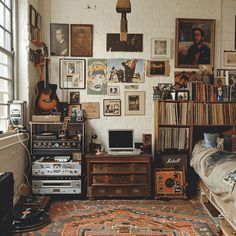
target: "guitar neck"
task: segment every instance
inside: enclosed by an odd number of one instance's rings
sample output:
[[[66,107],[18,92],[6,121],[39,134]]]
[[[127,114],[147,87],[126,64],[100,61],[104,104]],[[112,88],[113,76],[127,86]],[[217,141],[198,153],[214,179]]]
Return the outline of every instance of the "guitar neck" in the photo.
[[[68,122],[70,119],[70,117],[65,117],[63,123],[62,130],[65,131],[67,130]]]
[[[49,73],[48,64],[48,59],[49,58],[45,57],[45,87],[47,87],[49,83],[49,74],[48,71]]]

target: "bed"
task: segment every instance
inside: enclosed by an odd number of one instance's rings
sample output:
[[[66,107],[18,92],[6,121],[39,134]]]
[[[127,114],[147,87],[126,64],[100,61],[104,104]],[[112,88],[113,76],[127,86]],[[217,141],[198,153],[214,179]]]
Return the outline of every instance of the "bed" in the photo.
[[[204,141],[199,141],[195,146],[193,150],[191,159],[190,164],[196,172],[201,178],[200,185],[201,193],[203,193],[215,208],[220,212],[221,216],[221,227],[226,226],[226,229],[222,228],[223,232],[227,235],[236,235],[236,186],[235,188],[236,180],[236,152],[228,152],[220,150],[216,148],[212,148],[206,147]],[[228,223],[224,224],[225,220]]]

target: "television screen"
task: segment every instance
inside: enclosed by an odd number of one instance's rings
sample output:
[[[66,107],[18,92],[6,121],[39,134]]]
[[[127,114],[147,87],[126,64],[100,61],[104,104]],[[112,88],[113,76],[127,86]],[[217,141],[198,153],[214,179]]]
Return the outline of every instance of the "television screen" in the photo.
[[[112,150],[130,150],[134,149],[134,143],[133,134],[133,130],[109,130],[108,133],[109,149]]]

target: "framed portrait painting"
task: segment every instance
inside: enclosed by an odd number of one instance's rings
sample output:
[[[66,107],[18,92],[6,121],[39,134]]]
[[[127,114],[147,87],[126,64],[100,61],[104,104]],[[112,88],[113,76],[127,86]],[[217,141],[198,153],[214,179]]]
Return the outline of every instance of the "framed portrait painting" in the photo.
[[[163,39],[153,38],[151,41],[151,58],[170,58],[171,56],[171,39]]]
[[[145,91],[126,91],[125,94],[125,115],[145,115]]]
[[[104,116],[120,116],[121,114],[121,100],[119,99],[104,99],[103,102],[103,112]]]
[[[199,64],[205,64],[209,65],[214,66],[214,58],[215,36],[215,20],[211,19],[190,19],[176,18],[176,38],[175,43],[176,41],[175,50],[175,67],[180,68],[198,68]]]
[[[51,23],[50,26],[50,42],[51,56],[69,56],[69,25],[67,24],[63,24]]]
[[[71,56],[86,57],[92,57],[93,55],[93,25],[87,24],[71,24]]]
[[[65,89],[85,89],[86,68],[86,64],[85,59],[66,59],[62,58],[64,59],[60,59],[59,68],[60,66],[60,88]]]

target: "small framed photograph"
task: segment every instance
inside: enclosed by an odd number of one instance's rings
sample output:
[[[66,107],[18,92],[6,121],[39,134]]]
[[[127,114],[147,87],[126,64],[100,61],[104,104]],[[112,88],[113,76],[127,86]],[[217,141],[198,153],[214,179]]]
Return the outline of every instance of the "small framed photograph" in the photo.
[[[224,65],[228,67],[235,67],[236,65],[236,51],[224,51]]]
[[[215,76],[214,79],[214,86],[217,87],[221,87],[225,85],[226,85],[226,78],[223,76]]]
[[[81,110],[81,104],[68,104],[68,116],[71,117],[76,116],[76,114],[75,114],[77,110]]]
[[[98,102],[83,102],[82,105],[82,109],[85,110],[87,120],[88,119],[99,119],[100,117],[100,103]]]
[[[120,116],[121,114],[121,100],[119,99],[104,99],[103,102],[103,112],[104,116]]]
[[[37,12],[36,21],[36,28],[40,31],[41,31],[42,25],[42,16],[38,13]]]
[[[180,90],[176,91],[176,100],[180,100],[187,101],[189,100],[189,91],[185,90]]]
[[[145,91],[125,91],[125,115],[145,115]]]
[[[60,64],[59,62],[60,70],[60,88],[69,89],[85,89],[86,68],[86,63],[85,59],[70,59],[62,58],[64,59],[60,59]]]
[[[169,62],[170,61],[164,61],[148,60],[147,62],[147,66],[146,75],[150,77],[153,76],[158,76],[160,75],[165,76],[169,76],[170,69]]]
[[[151,39],[151,58],[171,58],[171,39],[162,39],[155,38]]]
[[[142,142],[143,146],[142,151],[144,153],[151,153],[152,151],[152,134],[142,134]]]
[[[80,92],[70,92],[70,104],[79,104],[80,98]]]
[[[108,96],[119,96],[120,95],[119,86],[115,85],[108,85],[108,89],[107,87],[108,91]]]
[[[72,24],[71,27],[71,56],[86,57],[92,57],[93,55],[93,25],[87,24]]]
[[[144,145],[148,145],[152,144],[152,134],[142,134],[142,142]]]
[[[36,22],[37,20],[36,16],[37,18],[37,12],[33,6],[31,4],[30,6],[30,26],[36,27]]]

